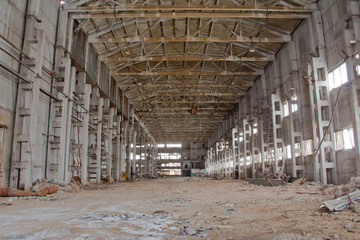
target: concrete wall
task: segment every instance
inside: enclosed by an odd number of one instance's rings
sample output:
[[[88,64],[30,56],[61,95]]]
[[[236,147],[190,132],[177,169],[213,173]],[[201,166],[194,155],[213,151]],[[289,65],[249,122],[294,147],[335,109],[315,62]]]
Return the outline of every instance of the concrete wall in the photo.
[[[5,139],[3,147],[2,159],[0,159],[0,163],[6,176],[0,184],[8,185],[8,175],[11,152],[11,147],[14,117],[14,111],[16,102],[17,82],[17,78],[7,72],[2,68],[0,68],[0,123],[9,127],[5,132],[4,139]],[[8,0],[0,2],[0,34],[7,38],[20,49],[23,36],[23,29],[26,6],[22,1],[12,1]],[[2,53],[0,59],[1,63],[17,71],[19,70],[19,64],[4,53]],[[12,50],[2,41],[0,41],[0,46],[8,50]],[[18,57],[19,55],[15,50],[14,52]]]
[[[346,28],[347,24],[346,20],[348,19],[348,1],[340,0],[319,0],[318,5],[322,15],[324,36],[325,39],[328,67],[330,70],[336,66],[343,61],[344,56],[342,53],[342,51],[348,52],[347,51],[344,35],[344,29]]]
[[[17,89],[18,79],[13,75],[0,68],[0,122],[8,126],[5,132],[5,142],[4,146],[3,159],[0,159],[4,166],[5,176],[6,174],[4,185],[8,184],[9,171],[14,127],[14,117],[16,105]],[[0,33],[18,48],[22,50],[22,43],[24,36],[26,9],[27,6],[26,1],[10,0],[0,1]],[[53,70],[54,51],[58,10],[60,4],[58,0],[41,0],[38,17],[41,21],[42,27],[45,31],[45,38],[43,60],[43,65],[48,69]],[[44,177],[44,170],[46,138],[43,134],[47,134],[49,107],[50,98],[43,94],[40,94],[39,108],[42,110],[38,116],[38,128],[37,141],[32,152],[34,164],[33,179]],[[18,62],[2,52],[0,56],[0,60],[1,64],[5,65],[15,72],[19,72],[19,66]],[[1,39],[0,46],[10,52],[20,60],[19,52],[12,48],[5,41]],[[43,74],[44,80],[51,82],[51,77]],[[50,89],[50,86],[44,82],[42,85],[45,89]],[[13,160],[19,158],[16,151],[13,154]]]

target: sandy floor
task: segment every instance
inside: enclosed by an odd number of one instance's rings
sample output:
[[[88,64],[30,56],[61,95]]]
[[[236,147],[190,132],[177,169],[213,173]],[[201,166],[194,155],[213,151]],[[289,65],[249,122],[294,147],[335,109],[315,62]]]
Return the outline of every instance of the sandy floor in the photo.
[[[292,185],[276,187],[267,187],[250,185],[243,181],[223,180],[218,181],[181,178],[168,178],[164,179],[137,181],[130,183],[123,183],[112,185],[102,189],[72,193],[58,193],[56,197],[31,199],[7,198],[0,199],[0,239],[149,239],[283,239],[360,239],[360,215],[347,209],[339,213],[330,213],[319,209],[321,201],[333,198],[330,187],[325,189],[314,185]],[[188,226],[187,232],[196,231],[196,236],[180,235],[180,228]]]

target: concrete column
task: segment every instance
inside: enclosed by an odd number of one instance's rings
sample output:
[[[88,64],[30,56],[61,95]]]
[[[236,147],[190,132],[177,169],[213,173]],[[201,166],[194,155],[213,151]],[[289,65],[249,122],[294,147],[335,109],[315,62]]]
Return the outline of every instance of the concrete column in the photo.
[[[113,142],[113,122],[115,110],[115,108],[110,108],[109,115],[109,117],[107,127],[107,148],[108,152],[107,159],[106,164],[107,162],[107,173],[108,179],[111,184],[112,180],[112,166]]]
[[[26,78],[31,80],[31,82],[24,82],[20,79],[17,101],[15,121],[15,141],[13,147],[13,151],[17,153],[12,161],[15,165],[13,168],[12,177],[10,185],[13,187],[28,188],[32,186],[33,178],[33,162],[36,152],[35,145],[37,142],[38,131],[37,130],[38,110],[39,112],[38,106],[42,69],[43,55],[44,39],[45,35],[41,25],[38,21],[39,4],[39,0],[29,2],[25,25],[24,45],[22,50],[32,58],[30,59],[24,59],[35,73],[35,74],[25,68],[21,67],[20,74]]]
[[[72,102],[73,97],[73,93],[75,89],[76,77],[76,68],[72,66],[71,71],[70,80],[68,84],[69,84],[69,92],[65,93],[72,99],[67,99],[68,103],[66,116],[66,131],[65,148],[67,152],[65,153],[64,174],[63,181],[68,182],[70,182],[71,178],[72,178],[71,173],[71,169],[72,161],[70,157],[70,147],[71,139],[72,121],[73,101]]]
[[[124,173],[122,172],[126,172],[126,151],[127,138],[128,126],[128,121],[124,121],[123,124],[121,132],[122,132],[121,136],[120,149],[120,181],[124,181],[125,179],[122,174]]]
[[[102,159],[101,158],[101,154],[102,128],[102,122],[103,110],[104,100],[103,98],[99,98],[98,100],[97,117],[98,123],[97,121],[96,142],[96,182],[99,183],[101,182],[101,163]]]
[[[331,172],[331,177],[332,183],[337,184],[338,179],[337,176],[336,161],[334,139],[333,125],[329,124],[329,120],[324,116],[330,116],[332,111],[328,79],[325,46],[321,13],[319,10],[315,10],[312,16],[314,28],[314,38],[317,48],[316,57],[313,57],[311,65],[312,69],[311,75],[313,82],[314,98],[311,98],[311,101],[315,100],[315,113],[316,125],[313,125],[314,128],[317,127],[317,139],[320,142],[324,135],[324,129],[327,128],[327,138],[324,140],[319,149],[320,171],[320,179],[323,184],[327,184],[328,172]],[[316,170],[315,174],[318,174]]]
[[[149,143],[145,141],[144,155],[145,161],[144,168],[145,166],[145,174],[149,174],[150,170],[149,172],[149,160],[148,155],[149,157],[148,149],[148,145]]]
[[[357,155],[356,160],[356,174],[360,177],[360,156],[359,158],[360,152],[360,105],[358,100],[360,96],[359,97],[360,91],[360,85],[359,78],[356,74],[354,67],[356,66],[360,66],[360,62],[359,59],[349,58],[346,60],[347,66],[347,70],[349,81],[353,81],[351,86],[352,96],[353,109],[354,115],[353,120],[353,124],[354,139],[356,155]],[[354,35],[355,45],[351,47],[353,48],[349,47],[349,51],[353,52],[360,50],[360,14],[359,1],[351,0],[349,3],[349,12],[351,13],[352,27],[351,32],[350,36]],[[354,39],[345,38],[348,44]]]
[[[88,156],[89,134],[89,111],[90,101],[91,85],[87,84],[82,84],[83,98],[84,102],[83,103],[83,107],[87,110],[81,110],[84,112],[83,115],[83,121],[82,126],[80,129],[80,136],[81,152],[80,156],[81,164],[81,173],[80,175],[83,181],[82,182],[84,185],[88,179]],[[78,73],[83,76],[78,78],[84,78],[87,76],[84,72],[80,72],[82,73]]]
[[[72,92],[75,81],[75,76],[76,70],[71,68],[71,58],[62,58],[60,62],[57,63],[57,71],[59,75],[63,81],[54,83],[55,86],[67,95],[66,96],[58,91],[56,91],[57,96],[62,102],[56,102],[52,105],[55,109],[55,115],[52,120],[51,125],[53,129],[53,135],[54,135],[51,148],[53,151],[53,156],[55,157],[49,159],[49,178],[58,180],[63,181],[67,181],[69,162],[68,163],[70,150],[69,147],[71,129],[68,131],[67,127],[71,128],[71,117],[72,104],[68,96],[72,96]],[[70,105],[71,103],[71,109],[69,105]]]
[[[133,133],[133,158],[131,163],[132,167],[133,174],[135,174],[131,177],[134,178],[136,174],[136,153],[137,137],[137,133],[136,129]]]
[[[116,118],[117,125],[116,134],[116,141],[115,146],[116,144],[115,155],[115,180],[116,182],[120,181],[121,177],[121,171],[120,167],[121,163],[122,147],[121,140],[122,142],[121,135],[121,123],[122,125],[121,119],[121,115],[117,115]]]
[[[128,180],[131,176],[131,158],[130,160],[131,150],[132,139],[133,131],[133,126],[132,124],[129,128],[128,132],[127,145],[126,150],[127,148],[126,165],[126,171],[128,175]]]
[[[238,150],[239,145],[238,142],[238,134],[237,127],[233,128],[232,129],[232,152],[233,170],[232,174],[234,179],[236,178],[236,165],[237,159],[236,155]],[[236,144],[237,142],[237,146]],[[208,155],[209,157],[209,154]]]
[[[264,137],[265,132],[264,127],[263,120],[261,117],[258,122],[258,133],[260,140],[259,138],[260,146],[260,157],[262,172],[263,174],[265,171],[265,160],[266,158],[265,153],[266,155],[264,148],[265,148]]]
[[[144,151],[145,147],[143,148],[142,146],[143,144],[146,145],[146,132],[144,131],[141,139],[140,146],[140,166],[139,164],[140,172],[140,178],[144,177],[143,176],[143,166],[142,168],[143,162],[142,153],[144,152],[144,155],[146,155],[146,151],[145,153]],[[144,157],[145,159],[145,156]]]

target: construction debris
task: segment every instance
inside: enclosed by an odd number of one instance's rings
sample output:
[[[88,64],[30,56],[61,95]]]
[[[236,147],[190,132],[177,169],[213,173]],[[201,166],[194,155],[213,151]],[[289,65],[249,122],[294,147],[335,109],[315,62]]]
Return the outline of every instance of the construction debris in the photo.
[[[183,235],[191,235],[189,236],[193,235],[196,235],[197,232],[196,229],[186,226],[185,226],[181,228],[180,229],[180,233],[178,234]]]
[[[151,174],[144,174],[143,177],[145,179],[155,179],[158,177],[156,177]]]
[[[60,186],[60,187],[64,187],[69,184],[61,181],[60,181],[52,179],[53,180],[49,180],[48,183],[54,184]]]
[[[283,182],[283,180],[282,179],[278,179],[262,178],[256,178],[250,179],[245,179],[251,184],[266,186],[270,186],[273,187],[281,185]]]
[[[52,185],[47,187],[46,187],[43,189],[37,192],[36,191],[36,196],[45,196],[55,193],[59,190],[59,187],[56,185]]]
[[[356,190],[355,192],[350,193],[338,198],[331,200],[325,201],[321,206],[321,208],[326,208],[333,212],[334,211],[341,211],[354,202],[360,200],[360,190]]]
[[[0,188],[0,197],[21,197],[36,196],[41,197],[46,196],[50,194],[56,193],[59,189],[59,186],[51,184],[50,184],[44,179],[40,180],[37,180],[33,185],[31,189],[31,191],[26,191],[10,188],[6,188],[4,187]]]
[[[40,197],[55,193],[58,191],[59,187],[56,185],[51,185],[35,192],[25,191],[16,189],[8,188],[0,188],[0,197],[15,197],[34,196],[40,196]]]
[[[0,197],[15,197],[32,196],[36,196],[36,194],[32,192],[20,190],[16,189],[8,188],[1,187],[3,188],[0,188]]]

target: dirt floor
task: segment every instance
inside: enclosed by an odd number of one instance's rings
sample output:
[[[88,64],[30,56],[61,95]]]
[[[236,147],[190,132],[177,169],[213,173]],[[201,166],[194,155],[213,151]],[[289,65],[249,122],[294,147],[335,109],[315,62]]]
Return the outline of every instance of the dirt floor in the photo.
[[[300,239],[360,239],[360,215],[347,209],[341,212],[331,213],[319,208],[323,200],[333,199],[335,187],[325,187],[309,183],[303,185],[291,184],[286,186],[270,187],[251,185],[244,181],[234,180],[213,180],[193,178],[164,178],[153,180],[146,180],[102,186],[98,186],[96,190],[83,190],[76,192],[60,192],[47,197],[0,198],[0,239],[148,239]]]

